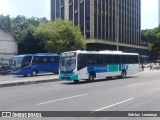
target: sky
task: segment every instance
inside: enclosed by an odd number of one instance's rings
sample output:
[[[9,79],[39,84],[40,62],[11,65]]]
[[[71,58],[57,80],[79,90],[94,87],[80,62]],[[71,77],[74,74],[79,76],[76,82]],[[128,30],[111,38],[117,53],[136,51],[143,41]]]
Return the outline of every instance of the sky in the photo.
[[[49,21],[50,19],[50,0],[0,0],[0,14],[6,15],[10,15],[10,17],[16,17],[18,15],[23,15],[27,17],[32,17],[32,16],[41,18],[42,17],[46,17]],[[154,28],[158,26],[158,0],[141,0],[141,29],[150,29]]]

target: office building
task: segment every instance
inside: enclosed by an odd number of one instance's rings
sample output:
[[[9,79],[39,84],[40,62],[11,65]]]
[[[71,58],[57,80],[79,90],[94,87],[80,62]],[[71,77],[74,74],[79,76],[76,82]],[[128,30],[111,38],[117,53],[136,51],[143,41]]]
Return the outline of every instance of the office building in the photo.
[[[57,18],[67,19],[74,22],[72,23],[75,25],[79,25],[83,34],[86,39],[87,45],[87,49],[90,50],[118,50],[127,51],[146,49],[146,47],[141,46],[141,0],[51,0],[51,19],[54,20]]]
[[[158,0],[158,24],[160,24],[160,0]]]

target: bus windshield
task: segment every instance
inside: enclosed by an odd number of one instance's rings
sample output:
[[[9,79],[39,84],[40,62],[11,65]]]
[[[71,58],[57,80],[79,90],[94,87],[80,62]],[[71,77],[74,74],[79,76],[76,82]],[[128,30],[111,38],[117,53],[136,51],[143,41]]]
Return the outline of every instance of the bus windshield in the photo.
[[[20,68],[22,64],[23,57],[15,57],[12,61],[11,67],[14,68]]]
[[[24,57],[15,57],[12,62],[12,68],[19,68],[29,66],[31,62],[31,58],[33,58],[31,56],[28,56]]]
[[[76,65],[76,55],[75,54],[70,56],[64,55],[63,54],[60,60],[60,71],[63,72],[71,72],[75,69]]]

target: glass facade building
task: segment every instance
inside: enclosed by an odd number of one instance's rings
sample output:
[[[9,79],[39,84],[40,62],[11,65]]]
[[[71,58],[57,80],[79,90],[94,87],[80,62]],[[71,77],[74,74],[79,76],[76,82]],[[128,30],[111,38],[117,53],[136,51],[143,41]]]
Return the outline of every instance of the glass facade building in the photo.
[[[87,44],[87,48],[90,50],[105,50],[107,49],[112,50],[116,50],[135,49],[146,49],[146,47],[142,47],[140,37],[142,36],[140,35],[141,29],[141,0],[51,0],[51,19],[54,20],[57,18],[67,19],[74,22],[72,23],[75,25],[79,25],[83,34],[86,39]]]

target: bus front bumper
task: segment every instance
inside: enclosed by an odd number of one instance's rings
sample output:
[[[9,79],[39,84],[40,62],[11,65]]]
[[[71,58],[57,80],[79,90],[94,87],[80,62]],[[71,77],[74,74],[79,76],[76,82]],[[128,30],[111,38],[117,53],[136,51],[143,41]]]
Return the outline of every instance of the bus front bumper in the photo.
[[[65,75],[61,75],[60,73],[59,78],[61,80],[78,80],[78,75],[76,74],[69,76]]]

